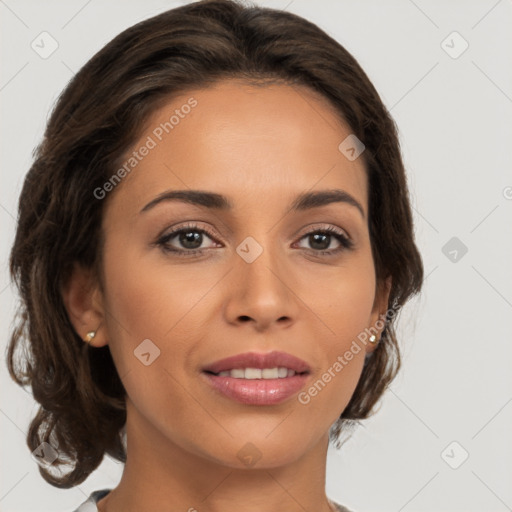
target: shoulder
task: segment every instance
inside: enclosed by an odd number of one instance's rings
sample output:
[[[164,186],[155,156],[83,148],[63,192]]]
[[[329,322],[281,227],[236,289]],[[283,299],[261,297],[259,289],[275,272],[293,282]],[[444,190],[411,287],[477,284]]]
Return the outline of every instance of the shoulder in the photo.
[[[72,512],[98,512],[96,504],[105,496],[112,490],[110,489],[103,489],[101,490],[97,490],[91,493],[87,500],[82,503],[79,507]]]

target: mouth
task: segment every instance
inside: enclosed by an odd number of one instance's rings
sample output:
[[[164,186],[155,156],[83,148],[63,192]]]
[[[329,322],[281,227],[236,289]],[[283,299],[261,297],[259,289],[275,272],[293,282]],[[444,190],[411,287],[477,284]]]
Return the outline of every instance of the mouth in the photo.
[[[310,373],[308,371],[298,372],[292,369],[285,367],[263,368],[236,368],[234,369],[221,371],[216,373],[211,371],[204,371],[208,374],[220,377],[229,377],[237,379],[253,380],[258,379],[268,380],[277,379],[282,379],[292,377],[296,375],[305,375]]]
[[[241,354],[218,361],[204,368],[202,374],[208,384],[223,396],[247,405],[276,405],[290,398],[304,387],[311,372],[310,366],[304,361],[290,354],[279,352],[271,352],[266,354],[252,353]]]
[[[232,372],[228,375],[234,378],[256,379],[265,378],[272,379],[293,376],[292,371],[296,374],[305,373],[309,373],[311,370],[310,366],[303,360],[288,353],[275,351],[266,353],[249,352],[232,356],[215,362],[203,368],[203,371],[218,375],[224,372]],[[228,376],[226,373],[222,376]]]

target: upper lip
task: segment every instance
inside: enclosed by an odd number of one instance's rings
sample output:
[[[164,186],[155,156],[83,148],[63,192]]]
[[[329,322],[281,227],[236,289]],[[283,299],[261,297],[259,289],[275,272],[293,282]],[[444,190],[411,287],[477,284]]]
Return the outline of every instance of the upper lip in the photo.
[[[285,352],[274,351],[267,353],[261,353],[251,352],[240,354],[217,361],[203,368],[203,371],[217,373],[228,370],[244,368],[256,368],[263,369],[267,368],[284,367],[293,370],[297,373],[310,372],[310,366],[303,360]]]

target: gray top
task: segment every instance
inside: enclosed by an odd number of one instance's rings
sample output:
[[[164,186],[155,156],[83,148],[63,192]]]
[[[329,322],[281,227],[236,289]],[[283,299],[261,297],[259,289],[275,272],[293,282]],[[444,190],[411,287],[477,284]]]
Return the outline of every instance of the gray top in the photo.
[[[79,506],[74,512],[98,512],[96,504],[105,496],[112,490],[110,489],[103,489],[92,492],[88,499]],[[339,512],[353,512],[345,507],[336,503],[331,500],[329,500],[332,505],[334,505]]]
[[[104,489],[100,490],[97,490],[91,493],[88,499],[81,504],[74,512],[98,512],[98,509],[96,505],[99,501],[111,491],[111,489]]]

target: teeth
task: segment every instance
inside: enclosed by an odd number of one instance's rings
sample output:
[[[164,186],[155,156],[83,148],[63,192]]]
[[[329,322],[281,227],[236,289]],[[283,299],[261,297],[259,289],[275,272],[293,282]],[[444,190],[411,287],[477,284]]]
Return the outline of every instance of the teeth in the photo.
[[[251,368],[246,368],[245,370],[245,374],[244,378],[247,379],[261,379],[262,377],[262,371],[261,369]]]
[[[278,378],[283,378],[287,377],[288,372],[287,368],[281,367],[279,368],[278,369]]]
[[[277,366],[276,368],[268,369],[262,369],[261,373],[261,377],[264,379],[274,379],[278,378],[278,376],[279,372]]]
[[[277,367],[273,368],[258,369],[256,368],[235,369],[219,372],[217,376],[225,377],[229,377],[243,379],[273,379],[290,377],[295,375],[296,371],[283,367]]]

